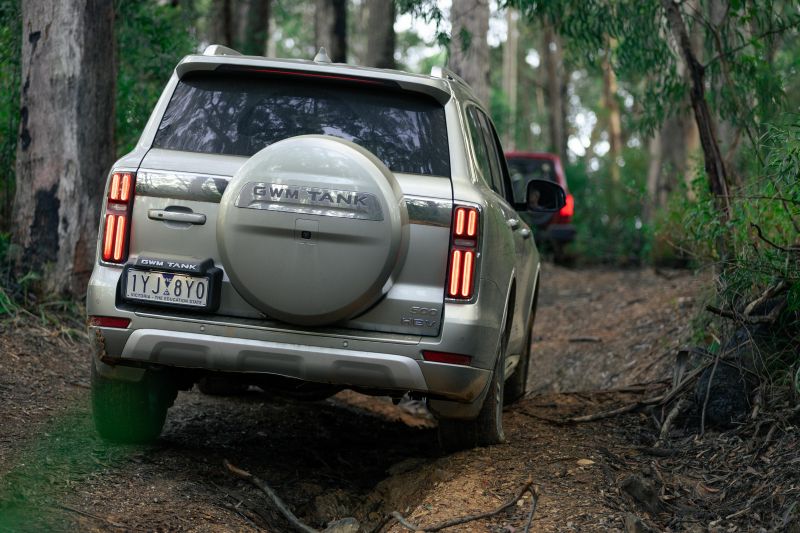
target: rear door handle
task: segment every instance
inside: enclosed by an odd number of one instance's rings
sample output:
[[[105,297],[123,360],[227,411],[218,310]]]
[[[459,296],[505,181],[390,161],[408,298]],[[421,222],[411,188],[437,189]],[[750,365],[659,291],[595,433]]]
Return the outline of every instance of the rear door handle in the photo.
[[[507,225],[512,229],[517,229],[520,223],[518,219],[512,218],[507,220]]]
[[[198,225],[203,225],[206,221],[206,215],[199,213],[189,213],[177,211],[170,211],[159,209],[151,209],[147,212],[150,219],[168,221],[188,223]]]

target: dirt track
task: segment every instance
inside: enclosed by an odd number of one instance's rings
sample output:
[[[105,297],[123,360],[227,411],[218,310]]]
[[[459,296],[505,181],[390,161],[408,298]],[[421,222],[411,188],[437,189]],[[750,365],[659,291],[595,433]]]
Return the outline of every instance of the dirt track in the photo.
[[[573,531],[622,530],[626,512],[641,513],[617,490],[619,479],[635,465],[649,462],[638,447],[653,444],[645,415],[631,415],[590,424],[563,426],[544,421],[601,410],[638,399],[642,392],[559,394],[553,391],[589,391],[661,379],[671,366],[671,354],[685,332],[697,281],[686,273],[670,280],[647,271],[566,270],[547,265],[535,333],[535,359],[531,368],[531,395],[505,412],[509,444],[440,457],[431,422],[413,417],[385,401],[344,393],[324,402],[303,405],[253,392],[238,398],[212,398],[194,391],[180,394],[160,441],[151,447],[106,446],[93,434],[88,403],[88,352],[83,344],[67,344],[31,319],[3,325],[0,342],[0,530],[113,530],[210,531],[287,530],[287,526],[257,490],[228,474],[221,465],[225,458],[265,479],[304,521],[318,528],[335,519],[353,515],[367,532],[385,523],[388,512],[398,511],[419,525],[432,524],[451,517],[493,509],[511,496],[530,476],[541,494],[533,525],[533,531]],[[515,506],[491,518],[452,529],[460,531],[522,531],[530,509],[530,495]],[[382,530],[401,531],[393,521]]]

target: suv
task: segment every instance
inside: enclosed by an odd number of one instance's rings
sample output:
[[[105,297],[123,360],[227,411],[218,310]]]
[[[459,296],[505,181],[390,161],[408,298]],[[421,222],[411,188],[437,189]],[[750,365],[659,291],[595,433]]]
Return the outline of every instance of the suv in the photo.
[[[220,392],[219,383],[245,388],[252,385],[305,398],[324,398],[346,387],[370,394],[424,398],[439,420],[443,446],[459,448],[503,442],[502,405],[524,394],[540,269],[539,257],[529,228],[519,220],[500,143],[488,115],[463,81],[446,70],[432,77],[329,63],[322,53],[314,61],[278,60],[247,56],[214,44],[201,55],[186,56],[176,68],[133,151],[116,162],[108,176],[95,265],[88,288],[87,307],[94,352],[91,384],[95,426],[104,439],[140,443],[157,438],[176,394],[200,382],[205,392]],[[532,182],[530,198],[535,209],[557,210],[564,203],[564,191],[550,182]]]
[[[527,183],[532,180],[547,180],[558,184],[566,191],[568,191],[566,176],[560,159],[557,155],[549,153],[515,152],[510,152],[505,155],[510,174],[514,197],[517,202],[523,202],[527,193]],[[537,230],[536,235],[539,240],[552,245],[557,263],[563,261],[566,256],[564,247],[575,239],[576,230],[572,223],[572,219],[574,212],[574,197],[567,192],[565,205],[556,213],[539,212],[535,213],[529,211],[521,213],[521,218]]]

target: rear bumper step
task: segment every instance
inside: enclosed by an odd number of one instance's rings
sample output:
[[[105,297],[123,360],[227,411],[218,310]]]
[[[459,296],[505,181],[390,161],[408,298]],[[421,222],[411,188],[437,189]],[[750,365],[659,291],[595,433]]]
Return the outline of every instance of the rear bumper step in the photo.
[[[490,371],[472,367],[426,362],[401,355],[348,349],[323,347],[154,329],[139,329],[132,332],[125,343],[120,358],[113,358],[123,367],[126,361],[172,367],[209,370],[225,372],[266,373],[314,382],[381,390],[413,391],[460,402],[472,402],[480,396],[488,381]],[[114,369],[102,364],[109,373]]]

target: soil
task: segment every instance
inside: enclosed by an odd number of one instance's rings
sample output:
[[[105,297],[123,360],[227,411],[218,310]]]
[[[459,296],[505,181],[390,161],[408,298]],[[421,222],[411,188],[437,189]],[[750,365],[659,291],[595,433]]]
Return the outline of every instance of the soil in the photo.
[[[180,393],[161,438],[152,446],[124,446],[104,444],[93,431],[89,403],[89,351],[84,338],[67,339],[63,330],[41,325],[39,318],[23,314],[1,325],[0,336],[0,531],[291,531],[290,526],[258,489],[225,471],[224,459],[266,481],[300,519],[316,529],[343,517],[356,517],[363,531],[405,531],[387,515],[395,510],[422,528],[453,517],[495,510],[531,479],[538,495],[531,531],[645,531],[649,528],[683,530],[715,523],[712,511],[681,521],[680,490],[666,500],[650,414],[639,412],[583,424],[563,424],[565,418],[619,407],[664,390],[677,349],[686,338],[701,280],[684,271],[660,275],[650,270],[570,270],[546,264],[536,324],[528,396],[504,411],[508,443],[442,456],[437,447],[435,423],[418,404],[394,405],[386,398],[371,398],[347,391],[322,402],[304,403],[267,395],[252,389],[242,396],[225,398],[202,395],[196,390]],[[532,496],[528,492],[509,509],[487,518],[454,527],[447,531],[522,532],[531,512]],[[706,501],[714,494],[713,486],[704,485]]]

